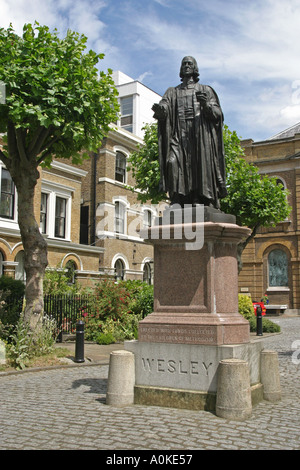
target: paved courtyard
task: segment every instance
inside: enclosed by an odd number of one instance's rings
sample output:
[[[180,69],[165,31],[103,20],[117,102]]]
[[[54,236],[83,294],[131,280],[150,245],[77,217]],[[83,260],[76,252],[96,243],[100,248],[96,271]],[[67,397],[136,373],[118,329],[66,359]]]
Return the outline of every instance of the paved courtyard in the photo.
[[[251,418],[241,422],[221,419],[208,412],[132,405],[122,409],[105,405],[108,365],[99,365],[63,368],[22,373],[11,375],[0,374],[0,450],[6,450],[118,450],[220,450],[230,449],[239,450],[262,449],[278,450],[282,449],[300,450],[300,354],[294,348],[300,349],[300,317],[278,317],[273,320],[282,326],[282,334],[264,338],[265,348],[278,351],[282,392],[282,400],[278,403],[262,402],[254,408]]]

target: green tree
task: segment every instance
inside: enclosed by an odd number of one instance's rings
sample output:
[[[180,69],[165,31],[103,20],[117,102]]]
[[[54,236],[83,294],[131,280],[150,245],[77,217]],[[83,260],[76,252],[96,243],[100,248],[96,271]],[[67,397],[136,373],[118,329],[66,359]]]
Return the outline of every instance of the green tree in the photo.
[[[138,144],[136,151],[129,156],[127,170],[132,172],[132,174],[136,182],[136,186],[141,192],[138,193],[137,197],[141,202],[145,203],[150,200],[152,204],[157,204],[163,200],[167,199],[167,195],[159,190],[160,172],[158,157],[158,146],[157,123],[147,124],[143,127],[144,132],[143,144]]]
[[[254,237],[260,227],[266,227],[275,226],[280,222],[286,219],[290,213],[291,208],[288,202],[288,192],[284,189],[282,185],[278,185],[276,178],[265,175],[260,175],[258,167],[252,164],[247,163],[244,158],[244,151],[240,144],[240,141],[235,131],[230,131],[227,126],[224,126],[224,144],[225,152],[228,196],[221,201],[221,209],[226,213],[232,214],[236,216],[237,224],[247,226],[251,229],[251,235],[238,245],[238,253],[239,271],[242,267],[241,256],[243,251],[247,245]]]
[[[78,163],[86,156],[83,152],[96,151],[109,130],[109,125],[116,120],[118,109],[117,92],[112,79],[110,70],[106,73],[97,71],[97,63],[105,56],[90,50],[86,52],[87,37],[69,30],[65,38],[60,39],[57,30],[50,32],[48,26],[40,26],[37,22],[33,25],[25,24],[22,37],[18,36],[11,25],[8,29],[0,28],[0,79],[6,86],[6,102],[0,105],[0,133],[5,134],[4,145],[0,151],[0,157],[10,173],[18,193],[18,221],[25,253],[26,287],[26,298],[25,319],[34,328],[43,311],[43,278],[47,262],[47,247],[34,216],[34,193],[39,175],[38,167],[41,165],[50,166],[54,157],[69,159],[74,163]]]
[[[235,131],[231,132],[225,125],[223,131],[226,166],[228,197],[221,200],[221,210],[226,213],[236,215],[237,225],[248,226],[251,230],[249,237],[238,245],[238,253],[239,271],[241,267],[241,255],[246,246],[254,238],[260,226],[266,227],[275,226],[289,215],[291,209],[287,199],[288,193],[282,186],[277,184],[277,179],[264,175],[260,175],[258,169],[255,165],[247,163],[244,157],[244,151],[240,144],[240,140]],[[154,204],[166,198],[166,195],[158,191],[160,175],[158,157],[157,124],[153,123],[144,127],[145,132],[144,141],[129,158],[129,169],[131,169],[136,181],[136,187],[143,191],[137,197],[143,202],[149,200]]]

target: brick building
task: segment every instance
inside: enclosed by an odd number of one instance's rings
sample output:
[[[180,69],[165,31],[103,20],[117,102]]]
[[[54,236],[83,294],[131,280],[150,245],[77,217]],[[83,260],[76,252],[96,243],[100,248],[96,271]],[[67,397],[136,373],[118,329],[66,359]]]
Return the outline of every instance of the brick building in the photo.
[[[250,293],[253,300],[260,300],[263,295],[267,293],[269,300],[268,310],[279,311],[287,311],[300,314],[300,122],[291,127],[264,141],[256,142],[250,139],[241,141],[241,144],[244,148],[247,161],[257,165],[260,173],[275,176],[278,180],[289,192],[288,201],[292,208],[290,217],[273,228],[262,228],[251,243],[247,246],[243,254],[243,268],[239,277],[240,292]]]
[[[144,124],[153,121],[153,114],[151,110],[153,103],[159,101],[161,97],[139,82],[120,72],[115,72],[113,77],[119,93],[120,107],[120,118],[114,130],[110,131],[100,150],[81,166],[87,173],[82,187],[81,228],[81,242],[100,247],[104,249],[100,257],[100,273],[105,276],[109,275],[119,279],[135,279],[144,280],[150,283],[153,281],[153,248],[141,239],[137,230],[142,226],[151,224],[158,210],[150,204],[141,204],[137,199],[137,193],[127,188],[134,185],[132,174],[126,170],[128,156],[136,149],[137,145],[142,143],[143,133],[142,128]]]
[[[51,169],[40,169],[40,175],[35,193],[35,219],[40,222],[40,231],[47,240],[48,252],[48,268],[54,268],[65,269],[70,268],[76,272],[76,277],[84,284],[89,284],[91,279],[99,278],[99,257],[104,249],[100,247],[91,247],[80,244],[79,235],[79,227],[82,179],[86,176],[86,171],[60,161],[54,161]],[[9,173],[0,161],[0,191],[1,195],[0,214],[0,275],[4,274],[18,279],[25,280],[24,263],[24,253],[18,224],[17,209],[17,193]]]

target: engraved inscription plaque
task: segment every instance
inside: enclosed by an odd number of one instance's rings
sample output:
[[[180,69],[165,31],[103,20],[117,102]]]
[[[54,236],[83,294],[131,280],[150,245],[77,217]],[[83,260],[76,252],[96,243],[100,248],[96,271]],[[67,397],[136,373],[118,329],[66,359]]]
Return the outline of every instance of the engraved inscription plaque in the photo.
[[[148,326],[140,325],[139,332],[139,341],[150,342],[155,338],[155,342],[168,343],[176,343],[199,344],[217,344],[217,328],[213,326],[183,325],[146,325]]]

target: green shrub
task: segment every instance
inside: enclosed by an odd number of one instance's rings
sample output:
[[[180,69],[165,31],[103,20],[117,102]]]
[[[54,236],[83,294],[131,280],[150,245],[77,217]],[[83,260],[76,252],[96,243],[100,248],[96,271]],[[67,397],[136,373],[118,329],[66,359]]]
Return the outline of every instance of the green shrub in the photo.
[[[8,346],[8,358],[11,365],[18,369],[24,369],[29,361],[30,359],[51,353],[54,349],[54,344],[56,339],[55,334],[57,330],[56,323],[52,320],[45,317],[42,324],[37,327],[34,331],[30,330],[29,325],[25,323],[22,316],[21,316],[15,327],[13,332],[10,336],[10,340]]]
[[[270,333],[276,333],[281,331],[281,329],[279,325],[274,323],[270,319],[263,317],[262,322],[263,328],[263,332]]]
[[[96,338],[96,343],[102,345],[107,345],[115,343],[116,341],[115,337],[110,333],[99,333],[97,337]]]
[[[109,333],[114,337],[116,341],[122,341],[126,339],[137,339],[138,322],[144,317],[153,311],[153,287],[141,281],[133,281],[135,280],[117,282],[110,280],[105,280],[98,284],[91,299],[92,308],[88,308],[94,313],[82,313],[82,317],[85,323],[85,336],[87,340],[96,341],[100,334],[105,334]]]
[[[153,304],[154,300],[153,285],[149,285],[143,282],[135,281],[135,288],[131,295],[132,304],[130,305],[132,313],[137,315],[141,315],[143,319],[148,315],[153,312]]]
[[[70,284],[70,281],[66,271],[60,268],[55,269],[47,270],[44,276],[43,285],[44,295],[53,294],[57,295],[66,294],[76,294],[81,289],[77,282]]]
[[[25,294],[25,287],[22,281],[16,280],[10,277],[6,276],[0,276],[0,322],[1,326],[0,331],[0,338],[4,339],[8,338],[12,331],[12,327],[16,325],[19,320],[22,311],[24,292]]]
[[[239,294],[238,297],[239,313],[245,318],[250,321],[251,319],[255,319],[255,315],[253,306],[251,298],[248,296],[243,294]]]
[[[1,276],[0,279],[0,291],[3,291],[8,292],[8,300],[10,300],[13,298],[23,298],[25,291],[25,286],[23,282],[19,280],[14,279],[8,276]]]
[[[31,338],[29,326],[24,323],[21,317],[16,326],[14,332],[10,336],[10,342],[8,346],[8,358],[11,365],[17,369],[24,369],[27,363],[30,358],[31,344]]]

